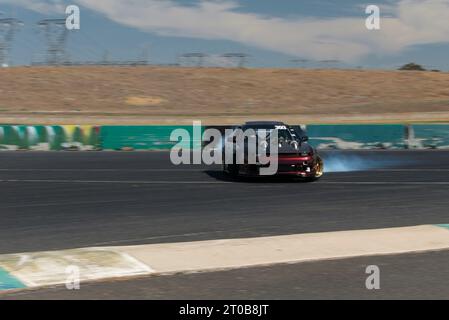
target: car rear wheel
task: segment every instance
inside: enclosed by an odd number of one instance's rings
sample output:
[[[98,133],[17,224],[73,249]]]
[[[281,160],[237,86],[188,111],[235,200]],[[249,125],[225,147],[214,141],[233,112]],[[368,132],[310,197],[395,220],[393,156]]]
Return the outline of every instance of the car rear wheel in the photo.
[[[223,164],[223,171],[233,177],[237,176],[239,171],[238,165],[234,164]]]

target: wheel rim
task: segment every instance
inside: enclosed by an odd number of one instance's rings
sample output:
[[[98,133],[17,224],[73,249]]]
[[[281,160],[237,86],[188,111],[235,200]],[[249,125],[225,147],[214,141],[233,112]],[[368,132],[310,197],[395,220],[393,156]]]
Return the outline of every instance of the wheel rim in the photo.
[[[323,175],[324,169],[324,165],[322,159],[318,157],[317,160],[317,162],[315,166],[315,177],[319,178],[320,177]]]

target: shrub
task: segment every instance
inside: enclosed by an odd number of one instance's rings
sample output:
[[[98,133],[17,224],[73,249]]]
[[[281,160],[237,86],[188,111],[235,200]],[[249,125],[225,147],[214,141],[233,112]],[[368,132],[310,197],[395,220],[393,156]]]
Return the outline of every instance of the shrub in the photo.
[[[408,63],[399,68],[399,70],[403,70],[410,71],[410,70],[415,71],[425,71],[427,70],[420,65],[415,63]]]

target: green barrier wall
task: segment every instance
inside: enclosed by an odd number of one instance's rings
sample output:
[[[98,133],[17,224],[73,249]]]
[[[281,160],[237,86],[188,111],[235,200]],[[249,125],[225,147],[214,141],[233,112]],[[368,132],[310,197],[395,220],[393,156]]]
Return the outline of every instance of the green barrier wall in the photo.
[[[404,125],[382,125],[307,125],[306,130],[312,144],[318,148],[324,149],[328,148],[335,149],[393,149],[406,148],[405,134],[406,132]]]
[[[410,147],[420,149],[449,149],[449,124],[434,124],[430,125],[426,124],[417,124],[410,126],[411,129],[409,134],[410,138]]]
[[[18,125],[14,126],[8,125],[2,125],[0,128],[0,150],[63,150],[67,149],[84,150],[91,150],[99,147],[99,128],[94,126],[80,126],[72,125],[50,126],[34,126]]]
[[[193,142],[179,144],[184,148],[191,148],[196,149],[201,147],[201,142],[198,137],[194,138],[192,126],[82,126],[73,125],[49,126],[1,125],[0,130],[0,150],[92,150],[96,149],[113,150],[131,149],[140,150],[167,150],[173,147],[178,141],[170,141],[170,135],[174,129],[184,129]],[[383,125],[308,125],[305,129],[312,145],[321,149],[402,149],[406,148],[415,149],[427,149],[432,148],[449,149],[449,124]],[[214,128],[210,127],[196,127],[201,136],[205,128]],[[224,125],[215,127],[223,130]]]
[[[201,147],[201,138],[193,140],[193,130],[192,126],[101,126],[101,143],[102,149],[109,150],[120,150],[125,148],[129,148],[137,150],[164,150],[172,148],[178,141],[170,141],[170,136],[173,130],[179,129],[183,129],[187,131],[191,138],[192,143],[183,143],[180,145],[184,148],[191,148],[195,149]],[[202,135],[204,128],[202,127],[197,127],[201,135]]]

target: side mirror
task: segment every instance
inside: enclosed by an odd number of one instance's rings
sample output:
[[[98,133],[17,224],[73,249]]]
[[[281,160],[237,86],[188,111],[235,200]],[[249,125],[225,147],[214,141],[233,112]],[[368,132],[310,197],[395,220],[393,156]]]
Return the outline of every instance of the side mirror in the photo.
[[[301,138],[301,142],[305,142],[309,140],[309,137],[307,136],[302,136]]]

